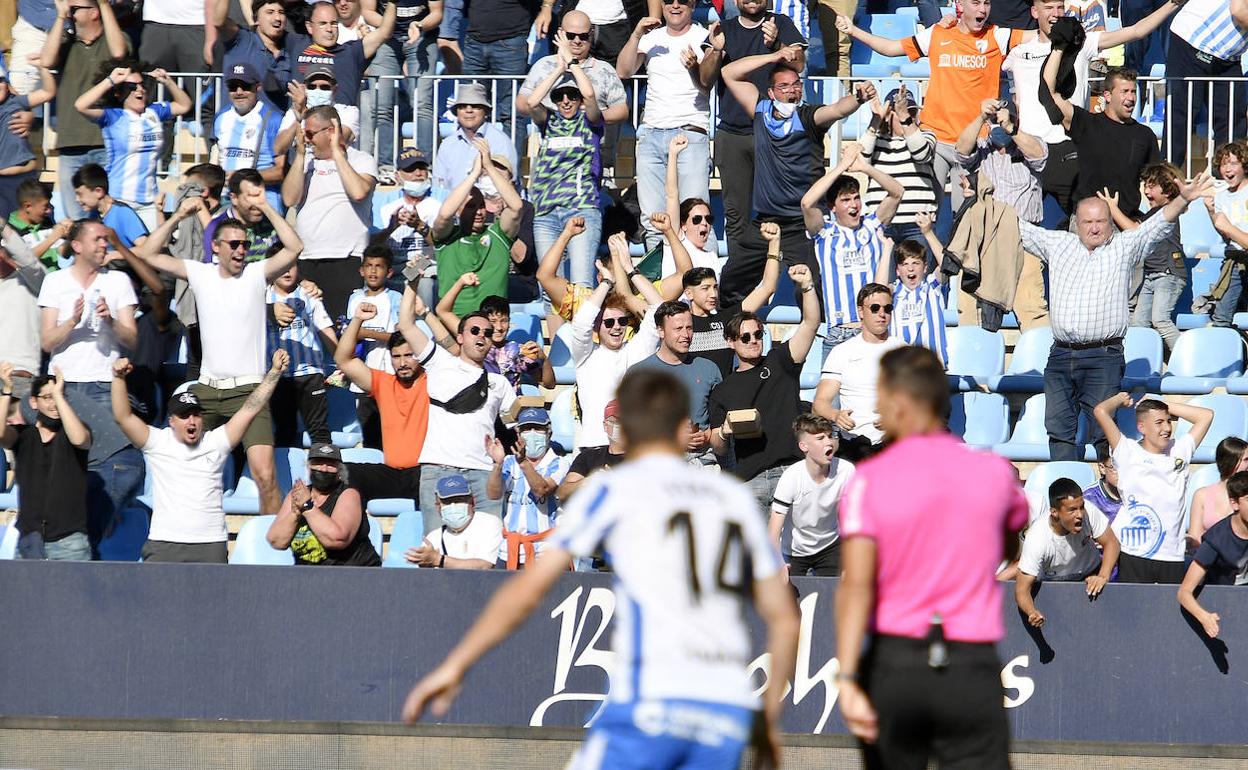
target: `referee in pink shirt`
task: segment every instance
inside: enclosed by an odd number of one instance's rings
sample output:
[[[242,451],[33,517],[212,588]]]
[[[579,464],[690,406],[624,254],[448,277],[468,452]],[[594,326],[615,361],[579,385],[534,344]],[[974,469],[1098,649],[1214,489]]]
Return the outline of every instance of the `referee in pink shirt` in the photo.
[[[1028,521],[1027,502],[1009,463],[997,456],[968,448],[944,427],[949,405],[947,378],[940,360],[926,348],[910,346],[888,352],[881,360],[877,403],[881,426],[891,444],[877,456],[860,464],[840,506],[843,572],[836,602],[839,703],[848,728],[861,740],[866,768],[924,768],[934,753],[942,769],[1008,769],[1009,727],[1003,704],[999,659],[994,645],[1004,634],[1001,587],[994,573],[1009,549],[1017,551],[1017,533]]]

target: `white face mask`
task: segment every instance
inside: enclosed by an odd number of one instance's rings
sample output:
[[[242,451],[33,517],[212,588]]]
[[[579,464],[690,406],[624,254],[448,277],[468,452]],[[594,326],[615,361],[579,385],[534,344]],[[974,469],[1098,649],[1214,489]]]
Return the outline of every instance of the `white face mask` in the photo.
[[[549,446],[549,439],[544,431],[526,431],[520,434],[524,443],[525,451],[527,457],[533,459],[541,458],[546,452]]]
[[[499,195],[499,191],[492,178],[488,176],[483,176],[477,181],[476,186],[485,197],[495,197]]]
[[[307,106],[311,108],[323,106],[328,106],[332,104],[332,91],[318,90],[309,89],[307,92]]]
[[[622,428],[618,424],[609,427],[607,431],[611,443],[618,444],[622,441]]]
[[[780,117],[786,119],[791,117],[794,113],[799,103],[790,103],[777,101],[773,101],[773,108]]]
[[[427,181],[407,181],[403,183],[403,191],[410,196],[419,198],[427,195],[431,187],[431,183]]]
[[[459,530],[465,527],[469,521],[469,506],[467,502],[462,502],[458,503],[444,503],[441,507],[441,517],[444,525],[450,529],[455,530]]]

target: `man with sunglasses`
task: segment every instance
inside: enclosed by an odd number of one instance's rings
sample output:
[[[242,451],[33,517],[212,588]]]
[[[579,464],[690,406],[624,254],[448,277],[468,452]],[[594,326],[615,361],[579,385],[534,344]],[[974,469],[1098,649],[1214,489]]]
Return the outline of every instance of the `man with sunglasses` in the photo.
[[[204,406],[204,431],[210,431],[223,424],[244,407],[270,367],[266,347],[267,287],[293,265],[304,246],[294,228],[269,204],[260,188],[241,203],[260,209],[276,232],[282,247],[264,261],[246,262],[251,244],[247,237],[247,225],[236,219],[221,220],[208,243],[216,264],[185,260],[161,252],[180,221],[197,213],[203,202],[189,197],[143,244],[140,255],[151,267],[187,281],[195,296],[202,346],[201,374],[191,390]],[[261,513],[278,512],[281,501],[273,449],[273,429],[266,398],[264,406],[242,435],[248,464],[259,491]]]
[[[231,0],[206,0],[211,3],[212,22],[217,28],[218,41],[223,45],[222,72],[228,76],[236,65],[246,63],[262,76],[260,98],[267,104],[280,110],[285,109],[288,103],[287,87],[291,77],[291,58],[285,47],[287,28],[286,7],[282,0],[249,0],[254,29],[243,29],[230,15]]]
[[[279,187],[286,171],[287,155],[275,152],[275,144],[282,122],[282,115],[269,104],[259,101],[260,79],[258,71],[250,63],[237,63],[228,71],[224,82],[229,96],[230,108],[219,113],[214,124],[218,165],[230,175],[242,169],[258,169],[265,184]],[[280,204],[280,191],[276,196]]]
[[[649,250],[660,244],[661,234],[650,220],[650,214],[665,212],[665,186],[671,140],[682,133],[688,137],[688,146],[678,157],[679,197],[709,200],[710,129],[710,89],[718,76],[724,40],[717,23],[712,25],[713,34],[692,20],[694,0],[662,0],[663,20],[648,16],[640,20],[617,59],[617,72],[621,78],[632,78],[645,65],[648,77],[643,119],[637,131],[636,168],[638,199],[646,232],[646,245]]]
[[[855,463],[880,451],[884,435],[880,428],[876,406],[877,392],[876,388],[881,358],[890,350],[905,346],[901,339],[889,335],[893,309],[891,288],[879,283],[867,283],[856,295],[857,314],[861,319],[861,330],[859,334],[833,348],[826,358],[813,404],[814,413],[832,420],[841,430],[843,435],[838,456]],[[832,406],[839,395],[840,408]]]

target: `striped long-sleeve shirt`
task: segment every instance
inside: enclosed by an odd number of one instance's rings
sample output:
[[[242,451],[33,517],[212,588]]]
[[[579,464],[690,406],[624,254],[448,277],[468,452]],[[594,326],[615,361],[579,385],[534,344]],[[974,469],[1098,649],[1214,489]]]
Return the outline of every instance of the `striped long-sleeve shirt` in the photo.
[[[925,130],[918,130],[906,137],[892,136],[878,136],[875,131],[867,131],[861,139],[864,155],[875,168],[899,181],[905,190],[897,212],[892,221],[893,224],[913,224],[916,213],[933,209],[937,202],[932,164],[937,140],[934,134]],[[868,186],[862,198],[868,209],[877,208],[886,196],[884,189],[874,180],[868,179]]]

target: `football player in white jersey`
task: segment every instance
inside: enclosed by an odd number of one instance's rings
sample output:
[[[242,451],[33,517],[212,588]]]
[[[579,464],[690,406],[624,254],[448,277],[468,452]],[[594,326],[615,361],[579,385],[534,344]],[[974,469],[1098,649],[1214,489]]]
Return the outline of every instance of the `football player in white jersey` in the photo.
[[[767,536],[763,515],[746,486],[728,476],[688,465],[683,458],[690,427],[687,391],[667,372],[634,369],[623,378],[618,393],[621,425],[627,447],[627,462],[587,478],[567,505],[545,553],[495,593],[472,628],[439,666],[413,688],[402,711],[405,722],[415,722],[428,704],[435,716],[445,716],[458,693],[465,673],[486,652],[506,639],[539,605],[544,594],[565,574],[570,559],[610,553],[617,599],[614,638],[615,663],[608,698],[569,768],[668,768],[738,768],[758,705],[745,669],[753,654],[743,604],[751,598],[766,627],[771,670],[761,706],[767,727],[758,758],[765,764],[777,757],[779,718],[786,684],[793,670],[798,634],[798,611],[780,570],[780,558]]]

